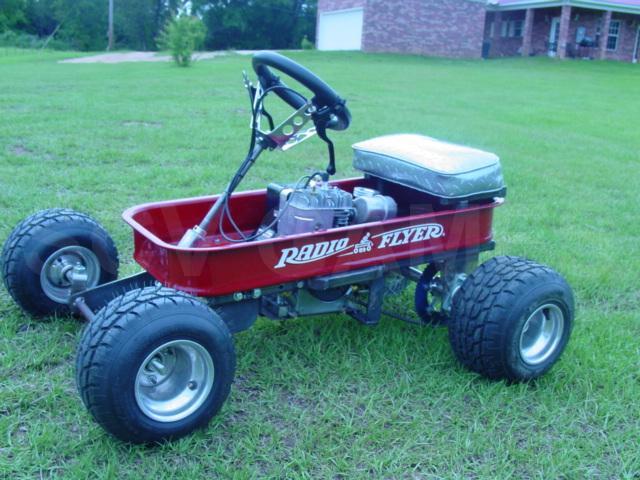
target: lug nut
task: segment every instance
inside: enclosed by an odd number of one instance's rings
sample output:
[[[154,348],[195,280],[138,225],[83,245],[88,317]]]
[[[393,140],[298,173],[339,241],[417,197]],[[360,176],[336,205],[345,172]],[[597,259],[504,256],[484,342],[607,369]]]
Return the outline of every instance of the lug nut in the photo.
[[[149,382],[153,385],[157,385],[158,381],[156,376],[154,375],[148,375],[147,378]]]
[[[197,387],[197,382],[192,380],[193,381],[189,381],[187,385],[190,390],[195,390]]]

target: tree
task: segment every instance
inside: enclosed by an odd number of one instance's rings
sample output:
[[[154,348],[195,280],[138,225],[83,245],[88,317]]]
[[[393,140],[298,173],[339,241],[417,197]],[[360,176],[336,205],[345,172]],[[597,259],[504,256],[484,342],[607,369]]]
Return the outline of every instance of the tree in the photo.
[[[108,0],[108,33],[107,31],[108,41],[107,50],[109,51],[113,49],[114,43],[114,0]]]
[[[117,43],[126,47],[139,50],[155,50],[157,46],[157,40],[166,23],[182,9],[185,0],[116,0],[115,27]]]
[[[212,49],[245,48],[299,48],[305,34],[310,41],[315,41],[315,21],[317,0],[0,0],[0,32],[9,29],[43,37],[47,37],[57,30],[56,39],[70,48],[81,50],[103,50],[107,45],[109,2],[115,2],[112,46],[149,50],[157,49],[156,40],[169,18],[178,14],[197,16],[205,22],[206,30],[205,47]]]
[[[36,35],[39,37],[45,37],[51,35],[60,23],[56,17],[54,6],[54,0],[28,0],[25,11],[26,21],[26,26],[22,29],[28,33]]]
[[[79,50],[104,50],[106,46],[105,32],[107,31],[107,3],[103,0],[52,0],[54,17],[58,23],[62,23],[59,35],[73,47]]]
[[[194,0],[192,3],[194,12],[202,17],[207,27],[206,48],[214,49],[243,48],[247,49],[266,48],[298,48],[305,34],[311,40],[315,40],[315,31],[316,1],[300,0]]]
[[[60,32],[55,36],[64,39],[71,48],[82,50],[103,50],[108,44],[108,36],[104,36],[108,29],[109,4],[113,1],[115,5],[112,47],[118,46],[139,49],[156,49],[155,40],[172,11],[176,12],[182,0],[0,0],[0,16],[3,20],[10,11],[12,19],[17,16],[13,14],[14,8],[9,8],[9,2],[15,3],[24,2],[24,21],[11,20],[10,28],[42,37],[48,36],[60,26]],[[8,22],[2,20],[2,26]]]
[[[25,12],[26,8],[26,0],[0,0],[0,32],[1,32],[23,26],[26,20]]]

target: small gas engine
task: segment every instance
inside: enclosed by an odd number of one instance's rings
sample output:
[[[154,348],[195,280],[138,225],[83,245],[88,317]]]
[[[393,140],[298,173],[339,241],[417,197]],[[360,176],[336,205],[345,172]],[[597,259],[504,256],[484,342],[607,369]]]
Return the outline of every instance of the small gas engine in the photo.
[[[355,187],[353,194],[329,184],[321,174],[315,174],[302,189],[295,185],[283,185],[272,183],[267,188],[267,215],[262,225],[274,224],[273,228],[267,230],[257,238],[261,240],[279,236],[305,233],[350,225],[390,219],[397,216],[397,204],[393,198],[381,194],[376,190],[363,187]]]

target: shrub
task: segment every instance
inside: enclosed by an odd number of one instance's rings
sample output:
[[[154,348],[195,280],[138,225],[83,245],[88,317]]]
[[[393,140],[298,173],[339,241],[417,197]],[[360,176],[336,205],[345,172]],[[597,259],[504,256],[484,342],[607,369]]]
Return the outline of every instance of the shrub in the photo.
[[[0,33],[0,47],[13,47],[27,49],[40,48],[42,45],[42,41],[36,36],[23,33],[14,32],[8,29],[7,31]]]
[[[185,67],[190,65],[193,51],[201,45],[204,40],[206,31],[203,23],[199,18],[191,16],[182,16],[171,19],[165,27],[161,34],[158,42],[161,48],[169,50],[173,58],[178,65]]]
[[[44,47],[46,39],[45,37],[40,37],[22,32],[18,32],[7,30],[7,31],[0,33],[0,47],[11,47],[23,49],[39,49]],[[45,46],[49,49],[58,50],[73,50],[71,44],[62,39],[54,38]]]
[[[312,50],[315,48],[314,43],[309,40],[306,34],[302,39],[301,42],[301,48],[304,50]]]

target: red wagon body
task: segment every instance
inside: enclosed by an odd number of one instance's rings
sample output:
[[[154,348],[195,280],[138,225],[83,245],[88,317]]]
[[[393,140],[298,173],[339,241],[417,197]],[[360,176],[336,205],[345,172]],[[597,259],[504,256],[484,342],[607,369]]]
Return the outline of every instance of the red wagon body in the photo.
[[[146,204],[130,208],[123,214],[124,220],[134,228],[135,260],[161,283],[198,296],[217,296],[350,270],[479,246],[492,241],[492,210],[504,201],[499,198],[480,204],[472,204],[465,208],[440,206],[427,194],[389,182],[387,187],[398,203],[399,215],[393,219],[259,241],[234,243],[226,240],[219,234],[217,224],[198,248],[183,249],[176,246],[185,230],[198,223],[218,196],[202,197]],[[230,209],[240,229],[249,234],[259,227],[266,209],[266,190],[236,193],[230,201]],[[353,178],[330,183],[351,193],[356,186],[373,186],[368,178]],[[224,223],[224,231],[232,231],[231,225]]]

